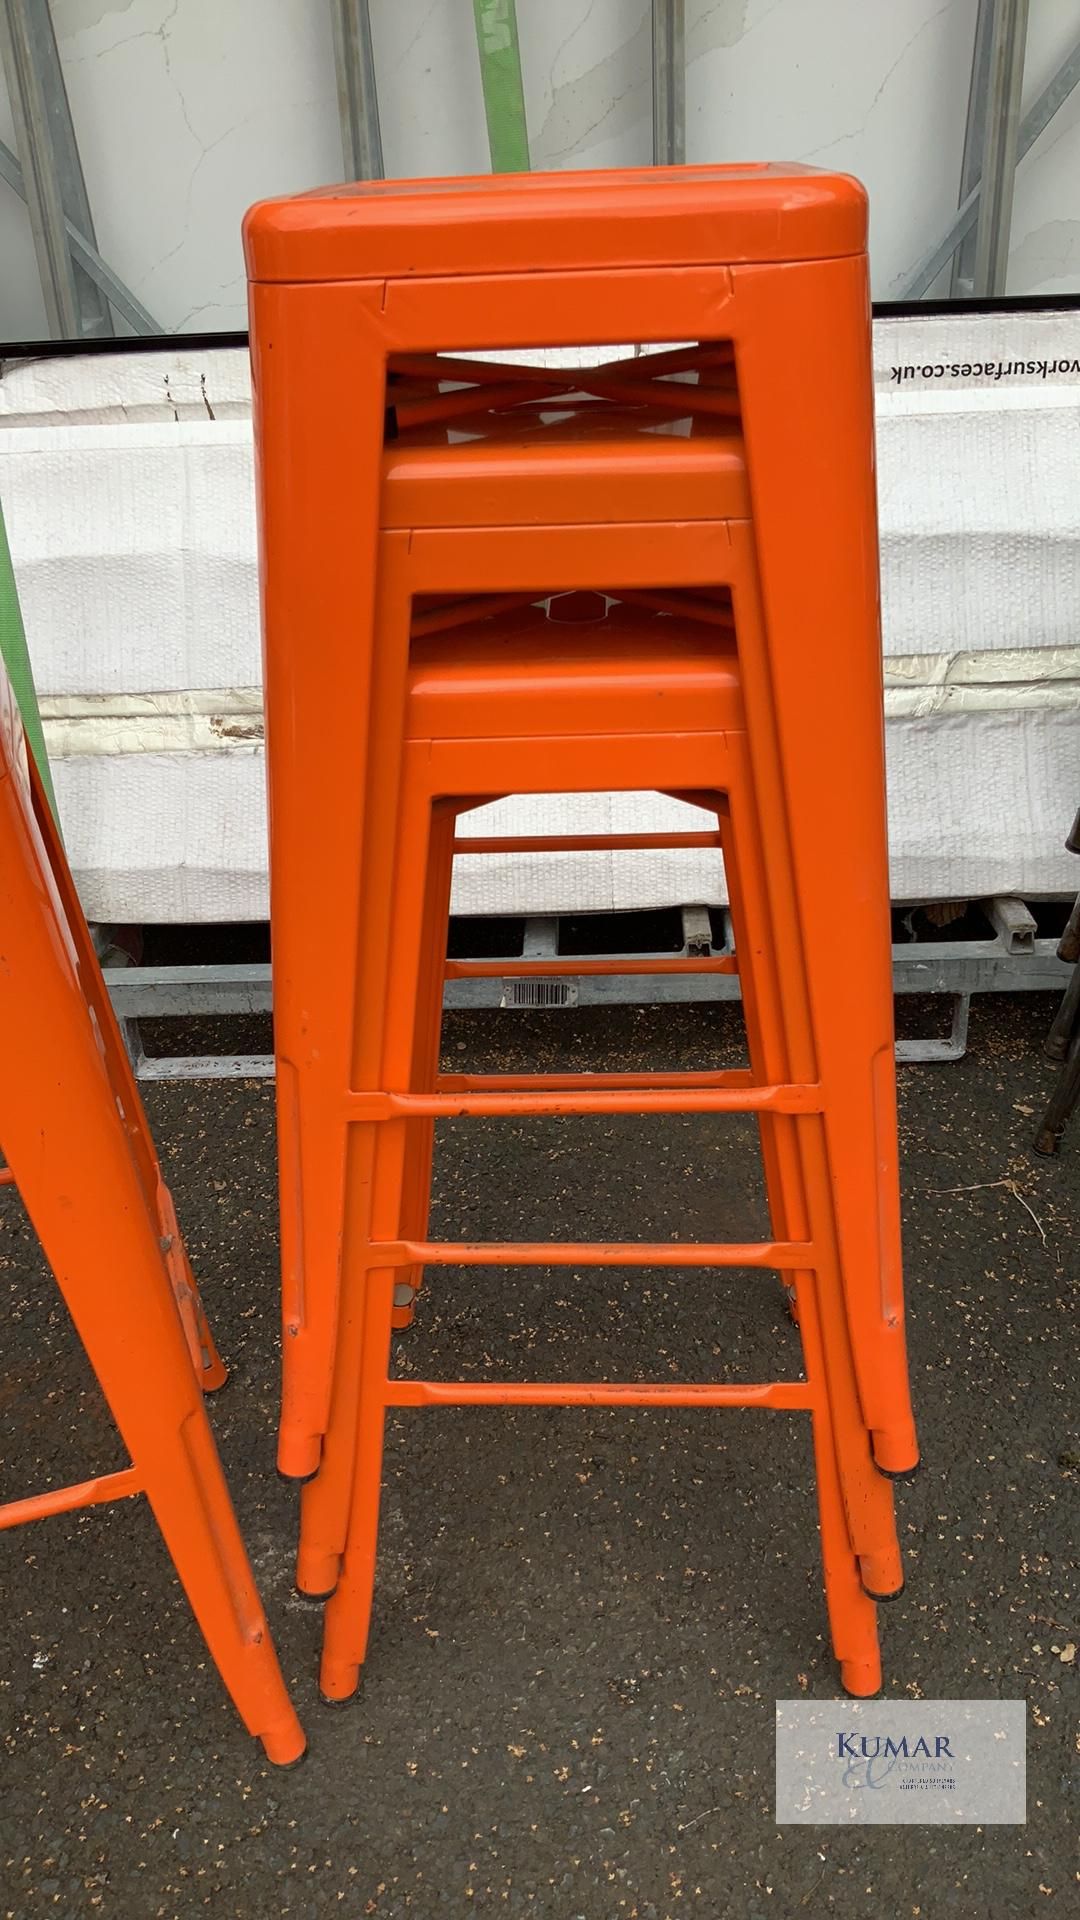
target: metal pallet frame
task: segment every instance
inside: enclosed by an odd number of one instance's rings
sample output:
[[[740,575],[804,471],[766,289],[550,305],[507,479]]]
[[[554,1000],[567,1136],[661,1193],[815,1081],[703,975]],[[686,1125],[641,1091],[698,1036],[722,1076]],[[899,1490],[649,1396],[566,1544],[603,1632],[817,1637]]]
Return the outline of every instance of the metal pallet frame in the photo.
[[[893,947],[894,991],[901,995],[947,995],[952,1000],[952,1028],[948,1037],[897,1041],[897,1060],[901,1065],[961,1059],[965,1051],[970,1000],[974,993],[1020,991],[1061,992],[1073,970],[1057,958],[1057,940],[1036,938],[1034,919],[1021,901],[1001,898],[984,904],[992,935],[986,939],[902,943]],[[138,1020],[263,1015],[272,1010],[270,967],[254,964],[148,967],[106,966],[105,977],[116,1011],[127,1026],[129,1043],[140,1080],[269,1077],[273,1072],[273,1057],[261,1055],[147,1056],[138,1038]],[[527,918],[522,954],[505,957],[505,973],[447,981],[443,997],[446,1010],[523,1010],[727,1001],[740,997],[737,975],[554,975],[548,980],[514,978],[516,961],[554,956],[558,950],[559,916]],[[714,947],[706,908],[683,907],[684,956],[730,951],[730,928],[726,946]],[[630,954],[595,956],[607,959],[673,958],[670,950],[662,955]]]

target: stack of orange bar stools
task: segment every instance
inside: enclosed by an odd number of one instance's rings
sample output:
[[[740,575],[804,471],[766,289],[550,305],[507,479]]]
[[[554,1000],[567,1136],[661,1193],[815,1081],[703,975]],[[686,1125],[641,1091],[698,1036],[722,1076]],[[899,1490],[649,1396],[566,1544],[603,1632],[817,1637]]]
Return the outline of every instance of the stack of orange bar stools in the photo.
[[[31,760],[9,682],[0,667],[0,1134],[6,1163],[4,1183],[17,1186],[132,1461],[126,1469],[0,1505],[0,1529],[145,1492],[218,1669],[248,1730],[260,1738],[270,1761],[290,1766],[304,1755],[304,1737],[285,1688],[207,1419],[201,1392],[222,1385],[226,1375],[212,1342],[130,1067],[53,820]]]
[[[285,1331],[280,1470],[303,1481],[298,1587],[328,1598],[321,1675],[326,1699],[350,1697],[365,1653],[373,1585],[385,1408],[434,1404],[726,1405],[809,1410],[812,1417],[827,1603],[844,1686],[865,1695],[881,1684],[874,1603],[902,1588],[890,1478],[916,1466],[902,1313],[864,194],[854,181],[789,166],[375,183],[260,206],[247,217],[263,566]],[[703,834],[665,838],[724,847],[736,955],[666,963],[704,971],[737,965],[747,1021],[749,1072],[526,1077],[439,1075],[438,1043],[455,818],[498,795],[656,789],[701,808]],[[487,1264],[772,1267],[795,1292],[806,1379],[746,1386],[424,1382],[390,1377],[390,1335],[425,1267]],[[451,1244],[426,1238],[432,1131],[439,1116],[684,1111],[758,1114],[773,1237],[750,1245]],[[579,371],[473,360],[470,351],[608,345],[605,364]]]

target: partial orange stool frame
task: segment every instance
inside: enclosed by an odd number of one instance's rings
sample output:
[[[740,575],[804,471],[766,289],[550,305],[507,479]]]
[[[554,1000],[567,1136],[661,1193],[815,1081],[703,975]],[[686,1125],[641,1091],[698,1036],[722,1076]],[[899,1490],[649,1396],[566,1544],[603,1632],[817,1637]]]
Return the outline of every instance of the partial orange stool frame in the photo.
[[[220,1384],[225,1376],[209,1333],[132,1074],[50,811],[27,753],[20,719],[5,675],[0,673],[0,1132],[9,1181],[17,1186],[132,1460],[127,1469],[0,1506],[0,1528],[145,1492],[220,1674],[245,1724],[275,1764],[292,1765],[304,1754],[304,1737],[282,1678],[215,1447],[200,1388]]]
[[[906,1377],[900,1284],[865,248],[865,200],[855,183],[798,169],[720,169],[366,187],[255,209],[247,228],[261,471],[286,1344],[280,1466],[301,1477],[319,1468],[330,1412],[344,1228],[356,1232],[349,1194],[370,1176],[372,1147],[353,1101],[387,1088],[374,1018],[356,1028],[357,1003],[381,1007],[378,917],[391,864],[408,645],[433,603],[581,587],[649,595],[732,586],[748,744],[789,1033],[764,1034],[757,1052],[787,1050],[792,1063],[761,1084],[816,1086],[839,1251],[844,1331],[863,1427],[882,1471],[907,1472],[917,1459]],[[456,416],[468,440],[484,408],[520,409],[525,385],[553,400],[568,391],[720,419],[728,436],[689,442],[672,498],[653,438],[636,464],[602,440],[548,465],[524,457],[543,439],[479,450],[468,488],[429,429]],[[432,360],[433,350],[611,342],[631,331],[643,341],[698,338],[699,388],[665,383],[687,350],[576,376],[500,367]],[[893,1560],[896,1536],[870,1480],[863,1513],[847,1492],[847,1537]],[[845,980],[832,968],[837,869],[846,877]],[[382,596],[395,538],[403,544],[404,600],[384,615]],[[788,1132],[772,1122],[762,1133],[775,1201]],[[473,383],[476,396],[437,392],[438,377]],[[388,399],[400,437],[381,456]],[[344,1248],[347,1292],[363,1250]],[[843,1387],[834,1323],[831,1390]],[[304,1502],[317,1510],[325,1468]],[[847,753],[842,784],[829,756]],[[292,641],[309,634],[301,667]]]
[[[573,671],[537,638],[533,649],[498,651],[505,629],[527,623],[496,620],[467,637],[444,663],[423,648],[414,657],[409,734],[402,784],[385,1007],[365,1005],[364,1024],[385,1036],[380,1084],[410,1091],[353,1096],[350,1103],[368,1170],[354,1192],[348,1218],[362,1280],[346,1279],[364,1317],[360,1348],[359,1445],[348,1546],[340,1583],[328,1609],[322,1683],[327,1698],[347,1697],[354,1689],[364,1649],[374,1567],[384,1408],[391,1404],[645,1404],[806,1408],[813,1413],[830,1617],[845,1684],[853,1692],[874,1691],[880,1683],[873,1604],[865,1589],[889,1596],[902,1584],[889,1487],[874,1470],[855,1388],[831,1227],[832,1208],[820,1138],[821,1088],[788,1084],[755,1085],[750,1073],[503,1077],[450,1075],[420,1086],[409,1064],[430,1047],[438,1025],[421,1034],[414,1018],[432,919],[448,912],[442,847],[453,825],[454,795],[466,783],[474,794],[547,791],[554,771],[559,791],[588,786],[598,767],[605,789],[646,779],[708,808],[717,816],[730,875],[738,951],[747,956],[744,979],[752,1057],[761,1057],[763,1031],[777,1033],[778,974],[760,934],[762,874],[734,658],[684,620],[653,618],[621,625],[616,618],[588,629]],[[392,1281],[412,1264],[585,1264],[773,1267],[795,1275],[808,1379],[761,1384],[471,1384],[387,1379]],[[791,1208],[798,1236],[750,1245],[441,1245],[413,1239],[406,1224],[409,1130],[427,1114],[690,1110],[757,1111],[768,1148],[771,1211]],[[544,733],[554,696],[568,727],[562,739]],[[354,1357],[343,1334],[338,1385],[353,1380]],[[317,1510],[323,1474],[304,1493]],[[347,1431],[354,1407],[334,1411]],[[688,794],[671,783],[694,781]]]

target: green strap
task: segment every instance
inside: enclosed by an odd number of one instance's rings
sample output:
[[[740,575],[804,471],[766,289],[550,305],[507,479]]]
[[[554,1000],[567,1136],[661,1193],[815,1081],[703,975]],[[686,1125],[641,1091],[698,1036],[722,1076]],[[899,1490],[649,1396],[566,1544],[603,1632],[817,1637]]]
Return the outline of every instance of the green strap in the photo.
[[[3,517],[0,509],[0,657],[7,672],[23,722],[25,733],[53,814],[57,819],[57,811],[38,704]]]
[[[515,0],[473,0],[492,169],[493,173],[528,172],[530,161],[521,68]]]

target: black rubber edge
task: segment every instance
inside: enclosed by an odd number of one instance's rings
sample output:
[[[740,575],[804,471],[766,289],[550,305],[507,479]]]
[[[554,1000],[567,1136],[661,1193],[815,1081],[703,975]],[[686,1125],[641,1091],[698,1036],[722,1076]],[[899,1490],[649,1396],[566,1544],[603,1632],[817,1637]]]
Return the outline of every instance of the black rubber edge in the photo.
[[[867,1597],[876,1603],[887,1604],[899,1599],[905,1591],[906,1581],[902,1581],[898,1588],[888,1593],[873,1592],[863,1581],[863,1590]]]
[[[309,1759],[310,1748],[305,1744],[304,1750],[293,1760],[288,1762],[280,1762],[268,1761],[278,1773],[293,1771],[299,1768]]]
[[[891,1470],[874,1463],[877,1472],[888,1480],[899,1483],[911,1482],[922,1472],[923,1462],[921,1457],[911,1468],[900,1470]]]
[[[313,1605],[321,1605],[326,1603],[336,1591],[337,1583],[323,1593],[314,1594],[294,1584],[294,1592],[297,1598]]]
[[[286,1473],[279,1467],[275,1467],[276,1478],[284,1484],[292,1486],[302,1486],[308,1484],[316,1478],[319,1471],[319,1467],[304,1475],[294,1475]]]
[[[325,1708],[338,1709],[352,1706],[358,1698],[360,1690],[360,1684],[358,1680],[357,1686],[353,1693],[343,1698],[331,1697],[319,1690],[319,1701]]]

